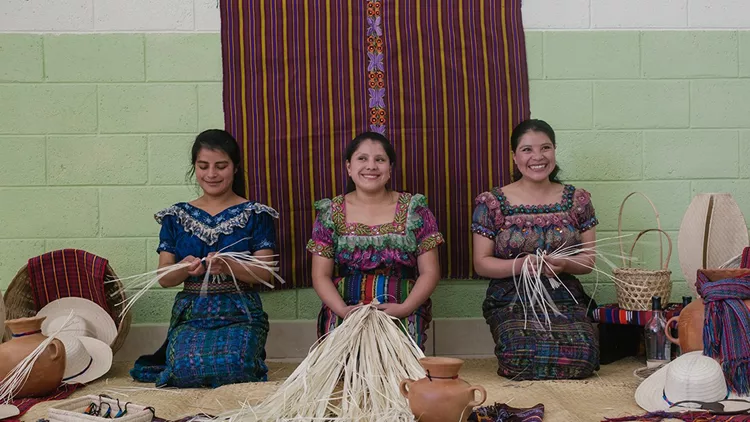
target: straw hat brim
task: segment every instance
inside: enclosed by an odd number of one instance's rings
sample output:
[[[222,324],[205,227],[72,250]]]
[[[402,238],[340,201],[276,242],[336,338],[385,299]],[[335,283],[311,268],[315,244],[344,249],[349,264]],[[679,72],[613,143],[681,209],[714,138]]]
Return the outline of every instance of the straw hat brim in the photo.
[[[93,337],[111,346],[117,336],[117,328],[113,319],[104,309],[92,301],[86,299],[75,297],[66,297],[51,302],[42,308],[36,315],[47,317],[42,324],[42,332],[46,335],[50,335],[50,324],[55,320],[61,319],[64,320],[69,316],[71,311],[77,316],[85,320],[87,332],[81,334],[87,337]]]
[[[16,406],[8,404],[0,404],[0,419],[10,418],[11,417],[16,416],[20,414],[20,410]]]
[[[678,254],[681,268],[690,289],[697,295],[695,285],[697,270],[705,267],[703,263],[704,243],[706,246],[706,259],[705,268],[716,268],[742,253],[743,249],[748,246],[749,240],[746,222],[741,210],[730,194],[722,193],[706,193],[696,195],[691,202],[683,216],[678,235]],[[708,215],[710,198],[714,198],[710,215]],[[704,239],[707,223],[709,224],[708,239]]]
[[[3,341],[5,329],[5,324],[4,326],[6,314],[3,296],[1,290],[0,292],[0,343],[4,342]]]
[[[643,381],[636,390],[635,397],[636,403],[643,409],[649,412],[666,411],[687,411],[696,409],[685,408],[678,406],[670,408],[670,406],[664,399],[664,390],[667,379],[667,369],[671,363],[665,365]],[[729,398],[736,399],[746,399],[750,398],[746,396],[741,396],[731,393]]]
[[[64,377],[64,383],[69,384],[79,383],[84,384],[91,382],[105,375],[111,368],[113,360],[113,353],[111,347],[105,343],[97,339],[89,337],[77,337],[83,345],[85,349],[91,357],[91,363],[82,374],[70,378],[73,374],[69,374],[67,368]]]

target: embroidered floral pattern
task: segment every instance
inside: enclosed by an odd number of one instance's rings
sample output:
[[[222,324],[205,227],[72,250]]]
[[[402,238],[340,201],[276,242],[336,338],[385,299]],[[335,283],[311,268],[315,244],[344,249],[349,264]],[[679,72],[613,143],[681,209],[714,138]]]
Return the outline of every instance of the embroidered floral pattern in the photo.
[[[367,22],[368,26],[367,31],[368,64],[367,68],[368,74],[368,80],[370,127],[372,131],[385,134],[386,113],[384,100],[385,92],[384,44],[383,40],[382,21],[382,0],[369,0],[367,3]]]
[[[477,198],[472,224],[472,231],[495,241],[495,255],[504,258],[511,258],[523,253],[534,253],[540,244],[552,250],[562,246],[570,246],[580,243],[580,234],[598,224],[589,193],[582,189],[577,189],[570,185],[565,185],[560,203],[537,206],[521,205],[511,206],[500,188],[495,188],[491,191],[480,194]]]
[[[218,241],[220,234],[229,235],[237,228],[245,228],[252,214],[269,213],[274,219],[279,217],[278,212],[269,206],[253,202],[248,202],[231,207],[215,216],[213,216],[198,208],[183,202],[174,205],[156,213],[154,217],[158,223],[162,224],[163,218],[168,215],[173,215],[186,232],[190,233],[209,245],[213,245]],[[164,245],[165,250],[169,245]]]
[[[412,195],[408,193],[400,193],[397,201],[395,213],[393,221],[381,225],[371,226],[355,222],[347,223],[345,213],[345,200],[343,196],[337,196],[332,201],[332,218],[337,230],[338,234],[365,236],[371,236],[405,232],[409,205],[412,199]]]
[[[369,271],[379,268],[387,268],[389,273],[400,274],[403,269],[415,267],[419,255],[443,243],[444,239],[438,230],[437,223],[429,209],[423,195],[412,195],[408,193],[400,193],[393,222],[377,226],[370,226],[360,223],[346,223],[344,196],[339,196],[325,202],[319,200],[316,204],[318,215],[311,238],[307,245],[308,251],[335,260],[339,268],[357,268],[362,271]]]

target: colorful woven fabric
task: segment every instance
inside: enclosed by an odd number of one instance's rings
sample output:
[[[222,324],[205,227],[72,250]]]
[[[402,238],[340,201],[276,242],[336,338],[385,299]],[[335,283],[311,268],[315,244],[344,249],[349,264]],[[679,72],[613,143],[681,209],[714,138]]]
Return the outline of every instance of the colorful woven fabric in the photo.
[[[617,304],[607,304],[599,307],[594,310],[592,315],[595,322],[611,324],[632,325],[644,326],[650,319],[652,315],[652,311],[633,311],[620,309]],[[679,314],[683,308],[682,304],[670,303],[664,309],[665,317],[667,320]]]
[[[494,405],[477,408],[468,418],[468,422],[541,422],[544,417],[544,405],[540,403],[531,408],[514,408],[502,403],[495,403]]]
[[[267,2],[242,0],[221,2],[225,128],[236,137],[245,154],[246,183],[249,197],[267,203],[280,211],[279,242],[281,273],[291,287],[311,285],[309,263],[305,253],[306,238],[312,231],[315,217],[314,200],[334,197],[343,192],[347,178],[343,153],[348,142],[361,132],[371,130],[383,133],[393,142],[398,157],[392,180],[392,189],[422,193],[428,197],[447,241],[440,258],[448,278],[473,278],[471,234],[469,228],[473,198],[483,190],[510,182],[512,162],[508,140],[513,127],[529,116],[528,83],[520,0],[485,1],[459,0],[437,0],[429,3],[398,0]]]
[[[185,281],[184,289],[175,298],[167,339],[155,354],[139,357],[130,373],[133,378],[142,382],[154,382],[157,386],[194,387],[214,387],[234,383],[263,381],[267,379],[267,367],[265,363],[265,345],[269,327],[267,316],[262,307],[260,296],[256,291],[245,288],[242,293],[223,289],[228,283],[217,283],[217,289],[209,288],[205,297],[201,296],[199,288],[203,278],[191,277]],[[201,258],[221,249],[230,252],[253,252],[263,249],[275,249],[274,210],[262,205],[249,202],[228,208],[213,216],[200,209],[184,202],[155,214],[161,224],[160,241],[157,251],[173,253],[178,262],[188,255]],[[250,240],[237,242],[245,238]]]
[[[704,411],[670,412],[659,411],[661,412],[652,412],[636,416],[630,416],[614,418],[606,418],[601,422],[625,422],[629,421],[648,422],[659,422],[663,420],[675,421],[676,420],[687,422],[750,422],[750,415],[714,415]]]
[[[29,398],[15,399],[10,403],[18,408],[20,412],[18,416],[10,418],[3,419],[3,422],[20,422],[22,414],[23,415],[34,406],[37,404],[48,401],[62,400],[68,397],[80,388],[84,387],[84,384],[61,384],[56,391],[47,396],[43,397]]]
[[[721,361],[728,387],[733,391],[743,396],[750,395],[750,312],[743,300],[750,299],[750,275],[740,278],[710,281],[706,275],[699,271],[697,277],[696,285],[699,293],[705,304],[705,315],[703,335],[704,355],[716,358]]]
[[[346,223],[345,199],[341,195],[329,200],[321,200],[316,205],[319,211],[311,238],[308,243],[308,251],[334,260],[336,265],[336,276],[333,281],[346,305],[355,305],[361,302],[367,304],[376,299],[381,303],[403,303],[415,284],[417,261],[419,255],[444,243],[434,217],[427,206],[424,196],[400,193],[393,222],[375,226],[369,226],[359,223]],[[431,301],[427,300],[413,314],[401,320],[408,333],[422,349],[426,340],[426,331],[431,320]],[[324,304],[318,318],[318,336],[323,335],[341,324],[342,320]]]
[[[54,251],[29,259],[27,267],[29,274],[31,291],[37,311],[56,299],[67,297],[81,297],[92,301],[96,303],[108,312],[112,312],[108,306],[104,289],[104,281],[106,269],[108,264],[107,260],[82,250],[72,249],[63,249]]]
[[[552,289],[545,278],[544,286],[563,316],[550,315],[552,329],[536,321],[530,312],[526,315],[521,301],[528,305],[527,299],[517,291],[512,277],[491,280],[483,306],[483,313],[493,335],[499,375],[515,379],[563,379],[588,377],[599,367],[599,350],[597,338],[588,315],[590,309],[596,308],[593,300],[586,295],[580,283],[575,277],[565,274],[557,274],[567,288]],[[526,254],[535,254],[537,249],[551,251],[562,246],[571,246],[581,243],[581,233],[598,224],[588,192],[566,185],[563,189],[561,200],[557,203],[541,207],[509,204],[501,189],[496,188],[477,197],[472,226],[474,232],[493,240],[495,244],[494,256],[504,259],[510,259]],[[541,316],[541,309],[536,309],[537,314]]]

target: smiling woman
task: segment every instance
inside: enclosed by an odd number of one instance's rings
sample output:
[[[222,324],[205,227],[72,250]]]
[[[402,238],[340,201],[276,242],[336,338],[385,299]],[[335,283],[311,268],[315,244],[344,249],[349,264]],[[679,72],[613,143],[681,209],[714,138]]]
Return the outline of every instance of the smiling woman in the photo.
[[[245,200],[239,148],[234,138],[222,129],[206,130],[198,135],[193,145],[191,154],[192,170],[203,192],[202,196],[190,202],[181,202],[159,212],[154,216],[161,226],[159,247],[159,268],[169,267],[178,262],[189,264],[160,278],[161,287],[183,286],[183,290],[176,295],[166,341],[155,354],[139,358],[130,372],[134,379],[143,382],[154,382],[159,386],[194,387],[216,387],[225,384],[266,380],[265,345],[269,327],[267,316],[263,310],[260,297],[252,285],[259,279],[270,281],[271,273],[257,266],[248,267],[231,259],[212,258],[218,252],[249,252],[258,258],[271,261],[276,239],[273,219],[278,217],[276,211],[265,205]],[[211,278],[206,294],[202,293],[203,281],[206,276]]]
[[[591,375],[599,363],[599,348],[589,314],[596,304],[585,293],[581,284],[574,275],[589,273],[594,265],[595,227],[598,223],[588,191],[562,184],[557,178],[555,131],[545,122],[540,120],[526,120],[514,129],[511,139],[514,160],[518,169],[518,181],[478,195],[472,223],[475,267],[478,274],[491,279],[482,310],[496,344],[495,351],[499,365],[498,374],[516,379],[540,379],[581,378]],[[588,250],[566,259],[545,258],[547,265],[541,278],[545,297],[554,302],[561,314],[551,316],[550,327],[526,316],[529,292],[517,288],[517,277],[521,273],[524,255],[536,255],[538,250],[548,253],[562,247],[574,247],[585,243]],[[565,287],[552,287],[550,280],[560,281]]]
[[[377,301],[379,309],[392,316],[401,319],[410,336],[424,349],[427,329],[431,320],[431,295],[440,277],[437,246],[444,242],[435,218],[429,209],[423,195],[391,191],[387,186],[396,157],[395,152],[388,139],[379,133],[367,132],[357,136],[346,149],[346,167],[349,177],[346,194],[316,202],[318,214],[307,249],[313,254],[312,269],[313,286],[323,302],[318,319],[318,335],[322,336],[337,327],[349,313],[359,305]]]

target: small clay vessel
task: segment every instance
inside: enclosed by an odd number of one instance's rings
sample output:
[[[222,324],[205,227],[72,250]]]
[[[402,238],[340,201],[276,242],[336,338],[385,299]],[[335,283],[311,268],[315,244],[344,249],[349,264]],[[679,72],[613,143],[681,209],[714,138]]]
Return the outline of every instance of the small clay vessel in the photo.
[[[420,363],[425,370],[426,377],[417,381],[409,379],[403,380],[400,385],[401,394],[407,398],[413,414],[421,422],[466,422],[471,413],[474,406],[481,405],[486,399],[486,390],[480,386],[472,386],[458,377],[459,370],[465,361],[453,358],[431,357],[420,358]],[[481,399],[476,400],[475,396],[476,391],[480,392]]]
[[[0,345],[0,379],[4,379],[21,361],[32,353],[48,337],[41,333],[41,325],[46,317],[31,317],[5,321],[13,336],[10,340]],[[36,360],[26,382],[20,390],[13,395],[17,398],[46,396],[55,391],[61,383],[65,368],[65,351],[63,343],[55,338],[46,348]]]

